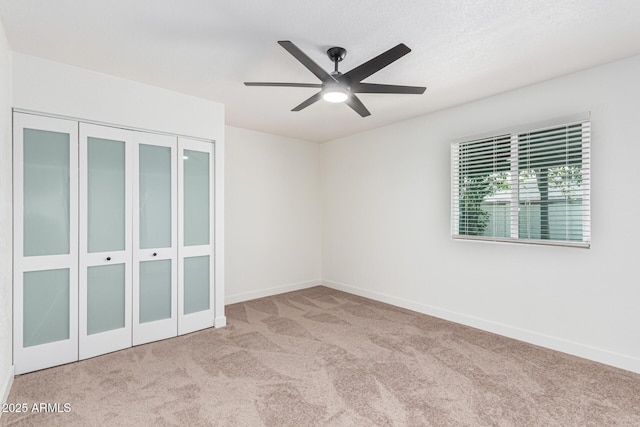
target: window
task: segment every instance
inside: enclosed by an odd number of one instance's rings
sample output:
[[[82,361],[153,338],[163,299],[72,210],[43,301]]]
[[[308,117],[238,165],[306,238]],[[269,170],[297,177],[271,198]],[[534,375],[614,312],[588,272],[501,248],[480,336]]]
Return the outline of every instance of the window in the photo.
[[[590,243],[590,121],[589,114],[578,116],[545,124],[533,125],[453,142],[451,149],[452,171],[452,234],[455,239],[467,239],[589,247]]]

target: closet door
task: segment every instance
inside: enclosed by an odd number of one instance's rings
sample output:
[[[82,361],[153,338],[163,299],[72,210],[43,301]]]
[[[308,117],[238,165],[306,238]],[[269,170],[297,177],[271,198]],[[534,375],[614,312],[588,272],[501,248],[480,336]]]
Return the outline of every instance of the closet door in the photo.
[[[14,117],[14,348],[15,373],[19,374],[78,360],[78,290],[77,276],[78,256],[77,211],[78,204],[77,165],[77,122],[16,113]]]
[[[132,186],[131,131],[81,123],[79,151],[80,167],[79,197],[80,205],[79,312],[79,358],[83,359],[132,346]]]
[[[178,333],[183,334],[214,326],[213,248],[213,238],[214,234],[213,219],[214,212],[213,195],[214,184],[213,177],[213,143],[179,138],[178,168],[179,184],[179,250],[178,275],[179,279],[178,294]]]
[[[162,135],[134,132],[134,187],[133,242],[134,246],[133,267],[133,344],[135,345],[171,337],[177,335],[177,166],[176,158],[177,138]]]

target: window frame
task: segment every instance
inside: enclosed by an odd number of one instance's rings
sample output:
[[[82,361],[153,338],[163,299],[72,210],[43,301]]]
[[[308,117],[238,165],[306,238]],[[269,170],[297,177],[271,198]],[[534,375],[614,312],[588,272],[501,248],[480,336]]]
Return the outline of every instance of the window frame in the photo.
[[[450,142],[451,163],[451,235],[453,240],[482,241],[536,245],[565,246],[571,247],[590,248],[591,242],[591,204],[590,200],[591,184],[591,122],[590,111],[540,122],[527,124],[455,139]],[[520,171],[524,170],[521,163],[519,146],[523,135],[563,127],[569,128],[576,125],[581,125],[580,149],[581,159],[581,181],[579,190],[581,194],[581,240],[532,238],[520,237],[520,220],[519,216],[520,205],[524,199],[520,197]],[[495,144],[503,142],[508,138],[510,142],[508,190],[509,200],[508,220],[505,222],[509,237],[488,236],[464,234],[460,233],[461,212],[460,205],[460,181],[464,176],[460,169],[461,165],[459,157],[461,150],[470,146],[475,142],[489,141],[493,139]],[[491,157],[495,164],[499,161],[498,157]],[[551,200],[547,204],[551,206]]]

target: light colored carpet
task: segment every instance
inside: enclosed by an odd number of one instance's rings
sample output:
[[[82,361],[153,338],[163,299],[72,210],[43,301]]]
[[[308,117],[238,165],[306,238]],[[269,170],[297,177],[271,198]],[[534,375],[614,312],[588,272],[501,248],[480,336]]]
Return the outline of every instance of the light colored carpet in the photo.
[[[420,426],[640,426],[640,375],[624,371],[323,287],[314,288],[227,306],[228,328],[211,329],[17,377],[8,402],[31,404],[35,402],[71,404],[70,413],[5,413],[0,419],[0,425],[92,426],[96,425],[219,426],[407,425]]]

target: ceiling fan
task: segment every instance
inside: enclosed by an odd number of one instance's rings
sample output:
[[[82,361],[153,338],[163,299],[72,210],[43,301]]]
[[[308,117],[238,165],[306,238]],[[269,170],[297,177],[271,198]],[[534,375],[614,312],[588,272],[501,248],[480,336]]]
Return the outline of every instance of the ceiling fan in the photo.
[[[365,117],[371,114],[355,94],[362,93],[411,94],[423,94],[427,87],[393,85],[369,83],[363,83],[362,80],[370,76],[410,52],[410,48],[401,43],[344,74],[338,71],[338,64],[346,57],[346,49],[339,47],[333,47],[327,50],[327,55],[334,64],[334,71],[330,73],[324,70],[310,58],[291,41],[278,41],[279,44],[300,62],[323,83],[290,83],[268,82],[244,82],[246,86],[302,87],[309,88],[317,88],[321,90],[291,110],[299,111],[322,99],[329,102],[344,102],[361,116]]]

